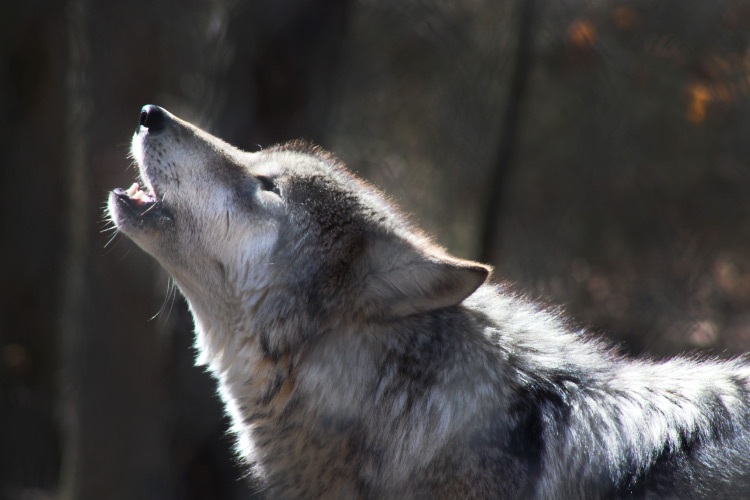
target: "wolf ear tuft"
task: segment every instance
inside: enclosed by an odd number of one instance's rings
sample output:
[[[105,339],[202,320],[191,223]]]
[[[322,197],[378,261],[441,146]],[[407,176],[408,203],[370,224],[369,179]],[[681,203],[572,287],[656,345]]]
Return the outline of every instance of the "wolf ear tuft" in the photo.
[[[421,248],[403,241],[375,246],[370,253],[371,269],[365,281],[364,297],[366,306],[375,315],[389,317],[402,317],[417,313],[458,305],[480,287],[491,273],[491,268],[478,263],[449,256],[440,250],[432,247]]]

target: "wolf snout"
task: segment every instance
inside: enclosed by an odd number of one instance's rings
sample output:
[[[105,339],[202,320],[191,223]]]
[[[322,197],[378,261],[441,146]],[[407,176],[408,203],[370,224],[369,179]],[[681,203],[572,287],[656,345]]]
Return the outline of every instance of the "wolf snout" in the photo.
[[[165,128],[168,118],[166,113],[161,107],[149,104],[144,106],[141,110],[139,118],[139,127],[145,127],[151,132],[159,132]]]

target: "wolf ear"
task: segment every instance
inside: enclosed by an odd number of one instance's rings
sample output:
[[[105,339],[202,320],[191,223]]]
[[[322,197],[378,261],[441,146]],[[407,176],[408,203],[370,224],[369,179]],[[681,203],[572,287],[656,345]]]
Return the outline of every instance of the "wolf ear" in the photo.
[[[364,301],[367,308],[376,315],[390,317],[400,317],[459,304],[483,284],[491,272],[491,268],[478,263],[449,256],[439,249],[424,245],[422,249],[406,241],[375,243],[369,252],[370,269],[365,280]]]

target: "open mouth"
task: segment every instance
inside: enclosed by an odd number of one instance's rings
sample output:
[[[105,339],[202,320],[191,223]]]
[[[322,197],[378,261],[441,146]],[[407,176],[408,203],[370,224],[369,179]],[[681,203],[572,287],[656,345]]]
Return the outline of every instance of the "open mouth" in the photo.
[[[113,220],[118,228],[131,235],[128,231],[147,230],[166,230],[174,223],[173,212],[154,193],[149,187],[141,188],[139,183],[134,183],[128,189],[116,188],[109,193],[108,208]]]
[[[121,188],[116,188],[113,192],[117,198],[129,208],[140,212],[140,215],[144,215],[155,207],[158,203],[157,199],[151,194],[141,189],[139,183],[134,183],[126,191]]]

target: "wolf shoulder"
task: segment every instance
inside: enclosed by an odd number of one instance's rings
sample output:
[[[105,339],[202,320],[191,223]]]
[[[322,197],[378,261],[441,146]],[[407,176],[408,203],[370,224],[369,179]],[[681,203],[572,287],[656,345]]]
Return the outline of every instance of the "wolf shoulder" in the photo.
[[[582,331],[576,331],[559,315],[491,284],[485,284],[460,305],[366,327],[353,343],[351,331],[343,343],[334,335],[326,335],[323,346],[308,353],[315,376],[301,377],[308,385],[306,392],[338,436],[349,422],[358,422],[357,439],[370,448],[363,455],[384,457],[371,473],[379,478],[371,483],[375,498],[742,498],[750,494],[750,370],[746,362],[678,358],[661,362],[629,359]],[[389,439],[369,440],[369,436],[381,435],[384,428]],[[392,492],[388,487],[401,484],[405,486]]]

